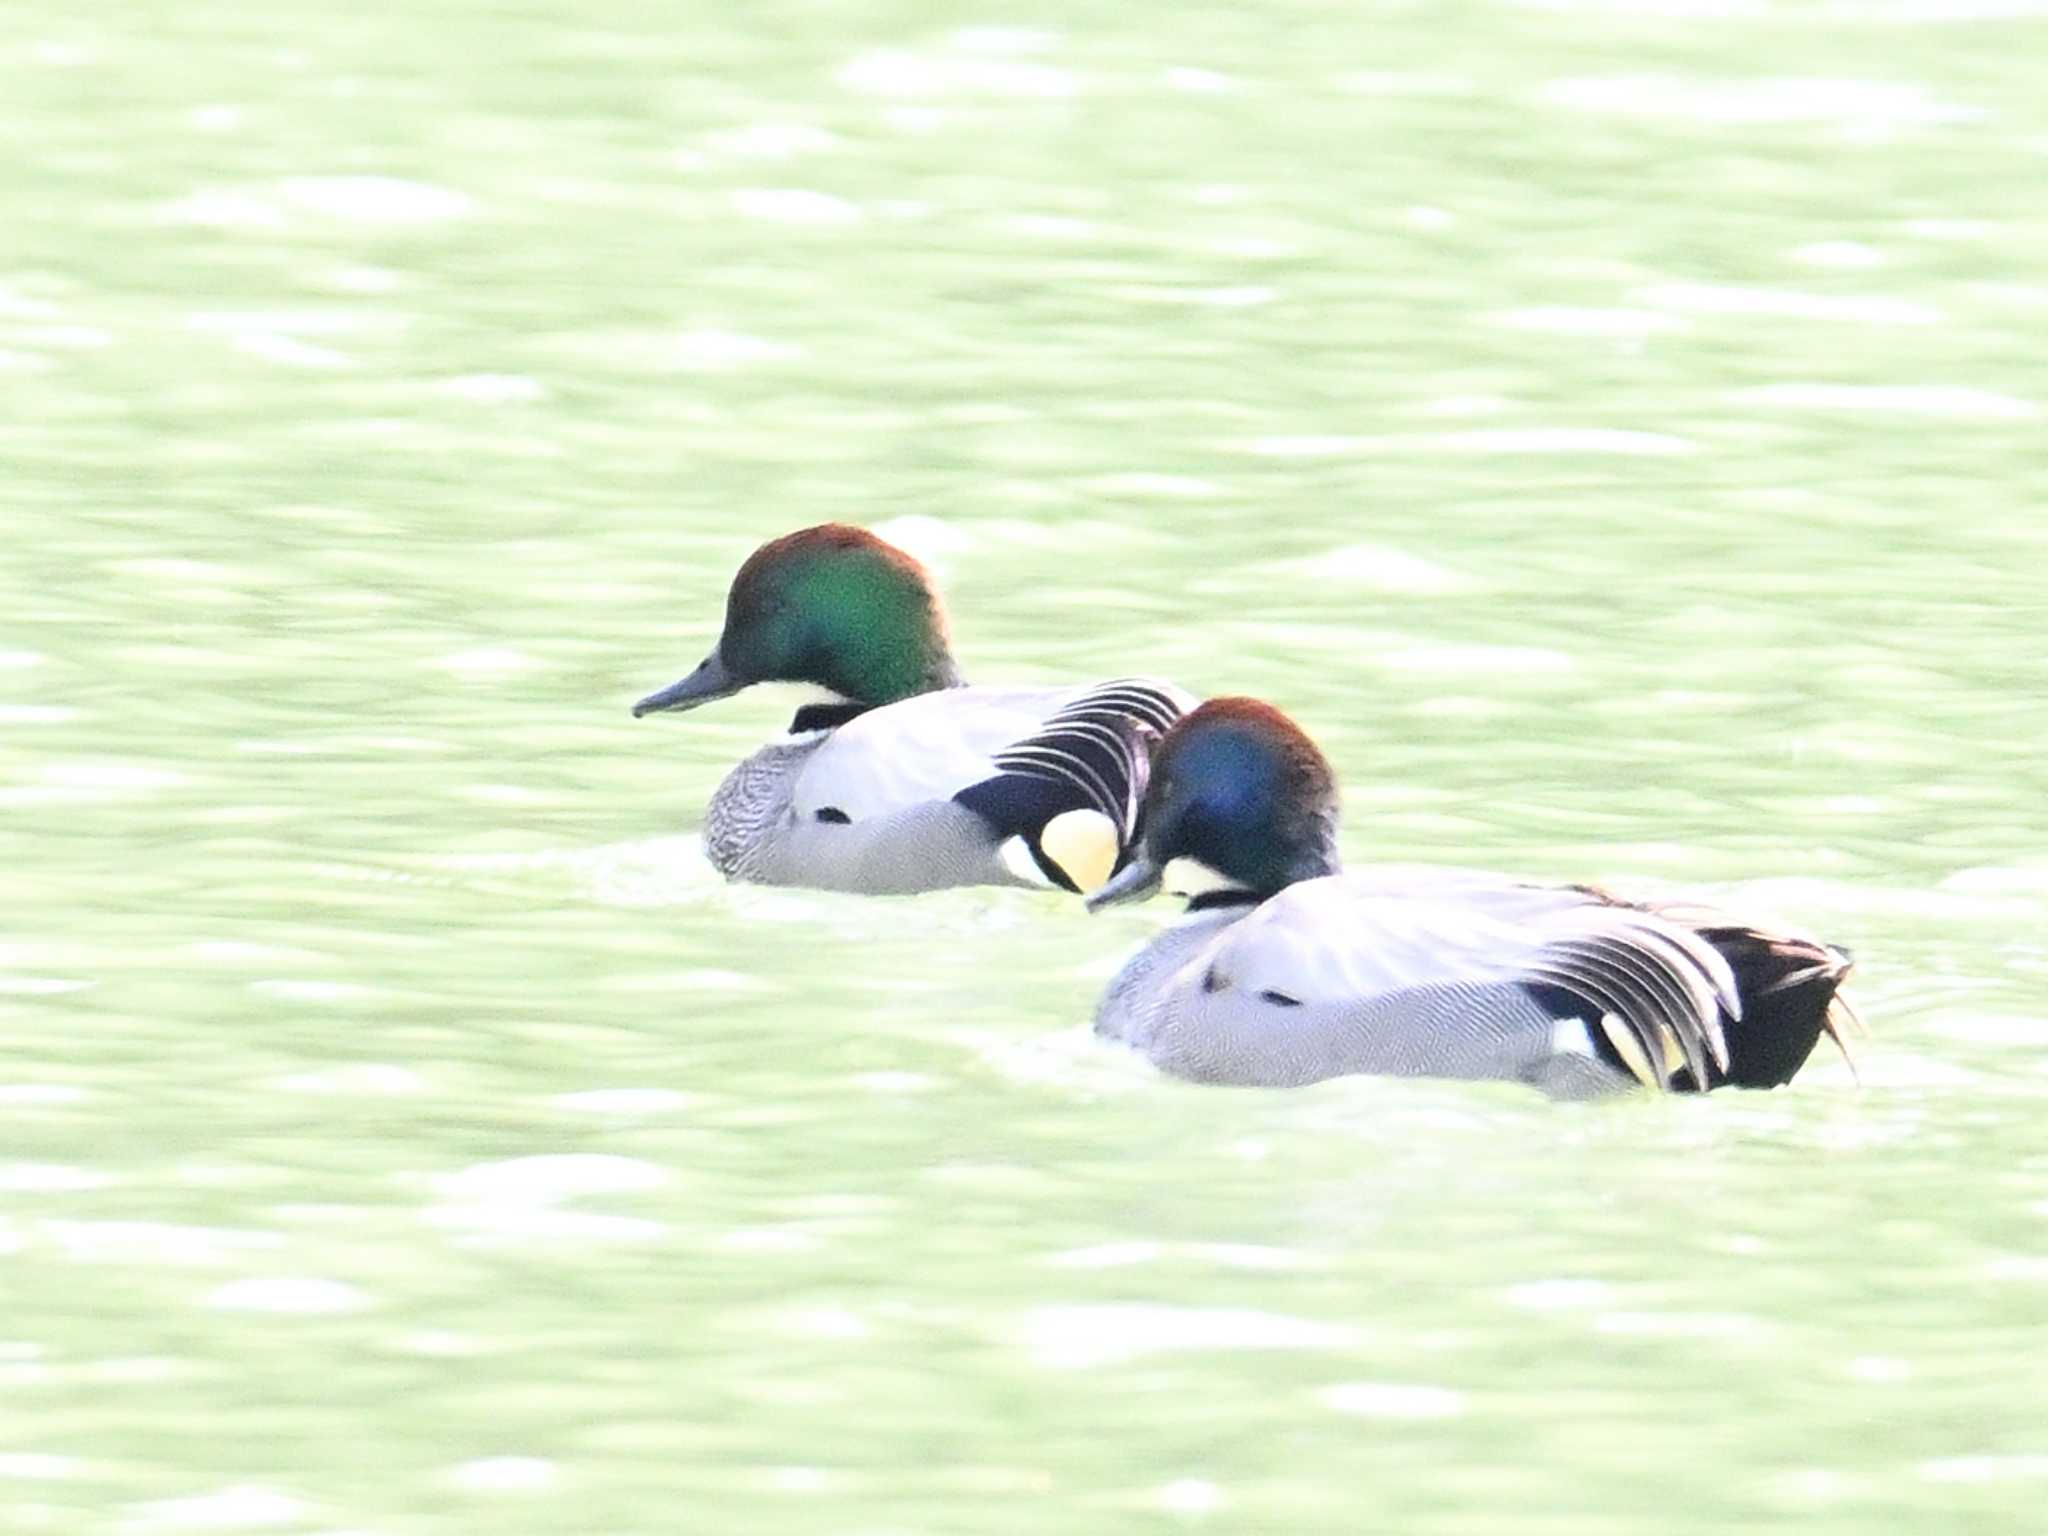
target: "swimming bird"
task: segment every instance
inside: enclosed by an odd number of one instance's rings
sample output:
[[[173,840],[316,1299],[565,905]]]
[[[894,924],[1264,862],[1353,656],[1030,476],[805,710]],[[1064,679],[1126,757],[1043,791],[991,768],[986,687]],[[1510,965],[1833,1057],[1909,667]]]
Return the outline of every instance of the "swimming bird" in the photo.
[[[1139,677],[1056,687],[968,687],[952,654],[946,613],[927,570],[908,554],[859,526],[824,523],[762,544],[741,566],[730,586],[722,634],[706,659],[685,678],[637,702],[633,715],[691,709],[773,680],[824,688],[828,701],[798,708],[787,735],[760,748],[730,772],[713,796],[705,817],[704,842],[710,862],[731,880],[889,895],[979,884],[1050,886],[1082,892],[1105,881],[1126,857],[1154,743],[1195,700],[1173,685]]]
[[[1117,876],[1087,898],[1090,911],[1150,895],[1184,870],[1208,881],[1185,918],[1138,951],[1108,986],[1095,1017],[1097,1034],[1127,1043],[1172,1075],[1221,1084],[1295,1086],[1350,1073],[1522,1080],[1558,1097],[1583,1097],[1635,1084],[1676,1091],[1781,1085],[1797,1072],[1824,1031],[1848,1054],[1846,1029],[1862,1027],[1840,989],[1852,963],[1844,950],[1690,905],[1630,902],[1586,885],[1547,885],[1475,870],[1401,866],[1341,870],[1337,851],[1338,793],[1331,766],[1306,734],[1279,709],[1249,698],[1217,698],[1186,714],[1158,744],[1140,814],[1138,842]]]

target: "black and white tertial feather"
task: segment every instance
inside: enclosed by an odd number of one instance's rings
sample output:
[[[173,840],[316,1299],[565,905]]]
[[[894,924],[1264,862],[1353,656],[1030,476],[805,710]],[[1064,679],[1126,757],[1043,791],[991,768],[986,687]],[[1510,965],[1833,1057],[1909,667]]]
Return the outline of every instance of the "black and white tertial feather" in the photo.
[[[1151,748],[1183,711],[1164,687],[1141,679],[1123,679],[1097,687],[1052,715],[1041,732],[996,754],[994,761],[1002,770],[1064,786],[1075,798],[1075,808],[1098,810],[1118,828],[1120,843],[1128,843],[1148,779]]]
[[[1682,928],[1612,907],[1585,909],[1590,920],[1585,933],[1548,941],[1528,956],[1521,967],[1527,979],[1557,987],[1584,1005],[1625,1067],[1648,1086],[1662,1087],[1681,1065],[1700,1088],[1709,1085],[1712,1068],[1727,1069],[1729,1052],[1723,1021],[1740,1020],[1743,1006],[1726,962],[1712,947]]]
[[[1070,700],[1045,720],[1041,729],[992,754],[997,773],[957,793],[955,800],[985,818],[999,837],[1019,839],[1040,871],[1054,884],[1073,891],[1083,884],[1072,860],[1045,846],[1048,827],[1073,813],[1092,814],[1106,823],[1110,872],[1121,866],[1131,849],[1155,743],[1184,711],[1183,697],[1164,684],[1128,677],[1099,685]]]

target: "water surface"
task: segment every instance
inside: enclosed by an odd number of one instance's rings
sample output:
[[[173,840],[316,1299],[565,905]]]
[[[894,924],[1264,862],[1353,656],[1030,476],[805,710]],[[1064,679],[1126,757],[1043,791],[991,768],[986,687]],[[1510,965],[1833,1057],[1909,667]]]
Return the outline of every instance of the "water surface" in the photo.
[[[2038,1365],[2048,1293],[2044,419],[2043,8],[2023,3],[1040,6],[1023,12],[784,2],[734,16],[615,5],[228,7],[0,8],[0,225],[0,894],[0,1526],[26,1532],[1115,1532],[1174,1529],[1573,1532],[2012,1530],[2048,1478]],[[1023,681],[1146,670],[1281,702],[1327,745],[1348,787],[1347,854],[1690,884],[1819,929],[1863,956],[1864,1087],[1824,1060],[1787,1093],[1557,1108],[1508,1087],[1347,1082],[1282,1096],[1169,1084],[1087,1038],[1092,995],[1162,910],[1089,918],[1052,897],[982,891],[887,902],[722,887],[694,850],[697,812],[726,765],[787,718],[772,698],[636,725],[626,706],[702,655],[733,567],[759,539],[828,516],[878,525],[942,573],[971,677]]]

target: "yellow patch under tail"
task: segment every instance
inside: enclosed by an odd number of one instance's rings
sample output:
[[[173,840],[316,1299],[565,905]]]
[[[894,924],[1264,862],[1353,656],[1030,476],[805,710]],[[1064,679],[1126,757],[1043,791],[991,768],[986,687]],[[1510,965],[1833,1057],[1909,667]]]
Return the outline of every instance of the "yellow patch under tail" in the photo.
[[[1627,1068],[1644,1086],[1661,1091],[1667,1086],[1665,1080],[1655,1072],[1635,1033],[1629,1029],[1617,1015],[1611,1012],[1602,1015],[1599,1021],[1602,1031]]]
[[[1092,809],[1074,809],[1052,818],[1041,831],[1038,843],[1046,858],[1060,869],[1082,894],[1093,891],[1105,883],[1113,872],[1120,849],[1116,826],[1108,817]]]

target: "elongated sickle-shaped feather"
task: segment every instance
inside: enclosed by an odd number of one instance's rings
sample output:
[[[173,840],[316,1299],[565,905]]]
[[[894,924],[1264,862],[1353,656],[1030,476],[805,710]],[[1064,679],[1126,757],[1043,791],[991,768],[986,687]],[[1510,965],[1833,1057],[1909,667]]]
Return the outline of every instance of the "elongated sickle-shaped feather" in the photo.
[[[1668,1074],[1654,1066],[1644,1054],[1642,1042],[1615,1013],[1608,1012],[1600,1015],[1599,1024],[1610,1045],[1630,1073],[1644,1086],[1656,1091],[1664,1091],[1668,1085]]]
[[[1613,1042],[1617,1030],[1626,1030],[1634,1048],[1615,1047],[1636,1076],[1647,1066],[1657,1073],[1660,1084],[1668,1080],[1667,1061],[1674,1052],[1697,1086],[1710,1082],[1710,1061],[1725,1068],[1728,1050],[1721,1019],[1740,1017],[1740,1003],[1727,969],[1704,943],[1678,929],[1652,921],[1616,921],[1611,908],[1600,924],[1578,934],[1564,934],[1544,945],[1527,969],[1531,978],[1564,988],[1597,1009],[1603,1030]]]
[[[1688,1068],[1697,1086],[1704,1088],[1708,1083],[1706,1056],[1711,1056],[1713,1064],[1725,1071],[1730,1055],[1722,1020],[1741,1020],[1744,1006],[1730,970],[1718,952],[1689,932],[1649,920],[1630,925],[1630,952],[1658,965],[1659,974],[1675,978],[1684,986],[1691,1011],[1684,1017],[1698,1019],[1701,1027],[1696,1039],[1680,1031]]]
[[[1127,862],[1149,776],[1153,746],[1183,711],[1178,699],[1166,687],[1140,679],[1122,679],[1094,687],[1049,717],[1038,731],[992,755],[995,774],[955,794],[954,799],[984,818],[1000,839],[1018,838],[1046,879],[1070,889],[1103,879]],[[1054,848],[1046,844],[1048,828],[1054,830]]]
[[[1573,888],[1594,899],[1605,916],[1595,920],[1603,928],[1613,921],[1615,913],[1628,913],[1624,920],[1635,930],[1654,934],[1683,954],[1686,963],[1677,968],[1681,977],[1702,979],[1730,1018],[1738,1020],[1744,1015],[1740,987],[1733,966],[1717,945],[1717,913],[1696,903],[1637,903],[1624,900],[1597,886],[1580,885]]]
[[[1056,720],[1071,712],[1105,711],[1134,718],[1162,735],[1184,714],[1183,707],[1166,687],[1143,678],[1123,678],[1109,681],[1099,685],[1061,711]]]
[[[1598,947],[1581,940],[1570,940],[1545,948],[1528,967],[1529,974],[1540,981],[1567,989],[1597,1009],[1603,1017],[1603,1029],[1625,1028],[1635,1037],[1637,1051],[1646,1062],[1660,1062],[1663,1055],[1658,1036],[1660,1022],[1676,1017],[1679,1010],[1672,1008],[1630,968],[1603,954]]]
[[[1181,714],[1180,706],[1164,689],[1136,678],[1102,684],[1055,713],[1038,733],[994,755],[994,762],[1001,770],[1069,787],[1078,797],[1076,805],[1101,812],[1116,827],[1120,849],[1128,847],[1149,776],[1151,746]]]
[[[1698,1036],[1697,1023],[1688,1032],[1679,1024],[1680,1014],[1667,1009],[1635,974],[1584,940],[1567,940],[1548,947],[1526,968],[1530,978],[1560,987],[1596,1009],[1603,1030],[1632,1073],[1655,1086],[1664,1087],[1668,1078],[1663,1069],[1665,1040],[1683,1041],[1687,1033]]]

